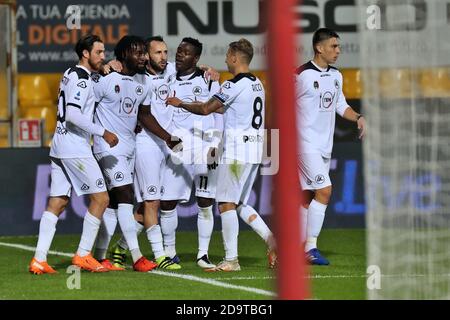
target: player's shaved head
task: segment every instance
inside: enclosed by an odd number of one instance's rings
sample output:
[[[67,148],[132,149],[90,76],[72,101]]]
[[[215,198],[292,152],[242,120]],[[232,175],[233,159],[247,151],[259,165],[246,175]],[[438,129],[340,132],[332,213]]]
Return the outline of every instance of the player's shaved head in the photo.
[[[313,36],[313,41],[312,39],[313,44],[313,48],[315,53],[317,53],[317,45],[323,41],[327,40],[331,38],[335,38],[339,39],[339,35],[334,31],[330,29],[326,28],[321,28],[317,30],[316,30]]]
[[[254,51],[253,47],[251,43],[251,42],[244,38],[242,38],[238,41],[232,42],[229,45],[230,50],[234,53],[239,53],[244,60],[243,62],[244,62],[249,65],[253,57]]]
[[[182,42],[185,42],[190,44],[195,48],[195,52],[196,56],[200,57],[201,55],[203,46],[201,42],[200,43],[198,39],[196,39],[188,37],[186,37],[182,39]]]

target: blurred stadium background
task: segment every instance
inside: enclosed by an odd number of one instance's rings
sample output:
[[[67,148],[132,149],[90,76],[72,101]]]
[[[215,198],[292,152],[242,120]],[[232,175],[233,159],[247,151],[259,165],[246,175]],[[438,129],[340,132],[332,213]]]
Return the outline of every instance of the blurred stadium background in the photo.
[[[232,77],[225,69],[224,57],[228,43],[244,36],[255,45],[255,56],[251,67],[265,84],[269,102],[266,108],[267,127],[272,128],[272,113],[279,111],[272,107],[266,63],[267,48],[264,35],[267,28],[262,19],[264,3],[257,0],[221,0],[205,1],[201,0],[105,1],[76,1],[81,8],[81,30],[67,31],[66,9],[73,1],[44,1],[18,0],[14,1],[0,1],[0,125],[0,157],[2,165],[0,203],[1,213],[0,236],[32,236],[37,234],[40,216],[46,204],[49,190],[50,166],[48,162],[48,148],[56,121],[56,99],[61,73],[76,60],[73,47],[81,32],[97,33],[104,39],[108,58],[112,58],[112,51],[116,42],[125,34],[136,34],[141,36],[162,35],[169,46],[169,60],[174,60],[174,52],[181,39],[186,36],[197,38],[205,45],[200,62],[221,71],[221,81]],[[443,0],[401,1],[309,0],[295,6],[297,19],[295,23],[299,30],[299,40],[296,44],[298,65],[312,58],[311,37],[316,29],[324,26],[334,29],[341,36],[341,55],[337,64],[344,77],[343,90],[349,104],[356,110],[372,116],[368,123],[381,132],[389,132],[379,124],[388,120],[390,109],[374,112],[364,111],[370,104],[377,105],[381,103],[397,110],[421,103],[425,106],[440,104],[438,109],[450,105],[450,61],[448,54],[450,15],[450,1]],[[337,269],[312,269],[312,274],[327,276],[348,275],[355,286],[357,294],[345,294],[344,285],[327,283],[313,292],[326,292],[329,287],[334,293],[314,296],[318,298],[365,298],[365,235],[367,206],[366,202],[364,173],[374,173],[363,169],[362,145],[356,138],[356,127],[343,119],[337,119],[331,174],[333,185],[333,196],[326,215],[323,245],[325,253],[336,254]],[[395,212],[396,208],[407,207],[425,214],[433,214],[437,208],[431,203],[423,204],[422,199],[435,191],[436,185],[420,179],[400,183],[390,179],[395,186],[386,202],[396,203],[387,209],[382,206],[373,209]],[[250,201],[266,221],[270,221],[272,210],[272,181],[270,176],[259,176]],[[58,225],[58,234],[75,234],[81,231],[81,219],[86,207],[85,199],[74,197]],[[379,26],[390,34],[389,38],[376,37],[363,25],[372,12],[365,10],[374,3],[381,8]],[[179,230],[196,231],[195,206],[188,202],[180,211]],[[389,141],[389,136],[383,136],[368,146],[365,155],[381,155],[377,160],[383,161],[384,150],[378,153],[377,142]],[[410,49],[413,45],[418,55],[410,54],[406,64],[401,54]],[[338,257],[339,250],[334,244],[337,239],[347,239],[342,244],[344,253]],[[389,25],[389,19],[395,20],[396,11],[404,13],[394,26]],[[402,41],[406,42],[404,48],[394,52],[389,49]],[[410,121],[415,117],[399,112],[394,116]],[[430,46],[438,52],[435,59],[428,55]],[[391,140],[390,147],[396,149],[402,140]],[[22,242],[33,246],[34,237]],[[405,153],[404,161],[416,159]],[[372,63],[374,59],[393,63]],[[432,37],[437,30],[442,33],[440,37]],[[431,130],[433,120],[427,119],[431,127],[423,130]],[[214,229],[219,230],[220,223],[218,219]],[[420,63],[429,58],[431,63]],[[9,297],[0,291],[0,297]],[[394,138],[405,139],[401,134]],[[371,51],[366,48],[372,43]],[[371,220],[374,226],[380,225]]]

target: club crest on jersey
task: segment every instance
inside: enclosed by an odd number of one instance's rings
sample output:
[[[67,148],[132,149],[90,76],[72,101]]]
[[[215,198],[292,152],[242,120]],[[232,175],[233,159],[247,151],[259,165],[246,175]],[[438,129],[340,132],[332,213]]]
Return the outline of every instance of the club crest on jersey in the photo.
[[[97,179],[96,184],[97,187],[99,188],[103,188],[104,186],[104,181],[101,177],[100,179]]]
[[[323,175],[319,174],[320,175],[316,175],[315,180],[315,181],[317,184],[321,184],[325,181],[325,177]]]
[[[87,85],[85,81],[82,81],[78,83],[77,86],[84,89],[85,87],[86,89]]]
[[[168,86],[164,84],[159,87],[157,91],[158,98],[165,101],[168,98],[169,94],[170,91]]]
[[[124,175],[123,173],[119,171],[118,173],[117,171],[114,175],[114,179],[119,182],[123,180],[124,179]]]
[[[120,86],[119,85],[115,85],[115,89],[114,87],[115,93],[120,93]]]
[[[143,93],[143,87],[139,85],[140,86],[136,87],[136,94],[138,95],[142,95]]]
[[[335,80],[334,83],[335,84],[335,88],[338,89],[339,89],[340,85],[339,86],[339,82],[336,78]]]
[[[152,185],[148,187],[147,192],[151,195],[155,195],[157,192],[157,187],[153,185]]]
[[[319,89],[319,85],[318,81],[314,81],[314,85],[313,83],[315,89]]]
[[[196,96],[200,95],[202,92],[202,88],[199,86],[197,86],[193,88],[193,94]]]
[[[127,114],[131,114],[134,108],[134,103],[132,99],[128,97],[125,97],[122,103],[122,110]]]

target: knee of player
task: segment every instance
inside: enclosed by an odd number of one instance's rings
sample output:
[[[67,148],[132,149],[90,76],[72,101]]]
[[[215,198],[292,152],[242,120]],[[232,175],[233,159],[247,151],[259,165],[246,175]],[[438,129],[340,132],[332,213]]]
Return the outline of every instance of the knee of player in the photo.
[[[92,195],[91,200],[96,202],[98,206],[102,207],[105,209],[109,206],[110,202],[110,199],[107,192],[100,192],[102,193],[97,193]]]
[[[69,201],[69,198],[65,196],[61,196],[63,197],[50,197],[47,208],[47,211],[51,212],[59,216],[65,209]]]
[[[317,190],[316,189],[315,198],[317,200],[319,200],[319,202],[326,203],[327,205],[331,197],[332,191],[332,187],[330,186],[325,188]]]
[[[207,198],[197,197],[197,203],[200,208],[205,208],[213,205],[214,203],[214,199]]]

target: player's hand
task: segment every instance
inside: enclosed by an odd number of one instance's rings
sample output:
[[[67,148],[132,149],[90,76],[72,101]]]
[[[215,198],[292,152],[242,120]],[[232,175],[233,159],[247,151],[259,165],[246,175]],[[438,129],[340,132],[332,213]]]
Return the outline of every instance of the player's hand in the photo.
[[[174,152],[179,152],[183,150],[182,140],[178,137],[174,136],[171,136],[170,139],[169,139],[165,141],[168,147]]]
[[[220,73],[218,71],[211,67],[204,65],[200,65],[199,67],[200,69],[205,71],[205,78],[208,82],[209,80],[213,81],[219,81],[220,77]]]
[[[109,61],[107,65],[114,71],[119,72],[121,72],[123,68],[122,64],[117,60],[115,59],[110,61]]]
[[[357,121],[357,125],[359,132],[359,139],[362,139],[365,135],[367,131],[367,127],[366,122],[364,118],[365,117],[360,117]]]
[[[168,97],[166,101],[166,105],[168,106],[169,105],[179,108],[181,107],[182,101],[178,98],[174,96],[175,97]]]
[[[103,64],[105,65],[102,65],[100,72],[101,74],[106,75],[110,73],[111,71],[111,66],[107,64]]]
[[[137,134],[140,133],[142,131],[142,127],[138,124],[137,124],[134,131],[136,135]]]
[[[109,144],[111,148],[117,145],[119,141],[118,137],[113,133],[105,129],[105,131],[103,135],[103,139]]]
[[[207,159],[207,166],[208,170],[214,170],[217,168],[218,164],[218,149],[216,148],[212,148],[212,147],[208,150]]]

